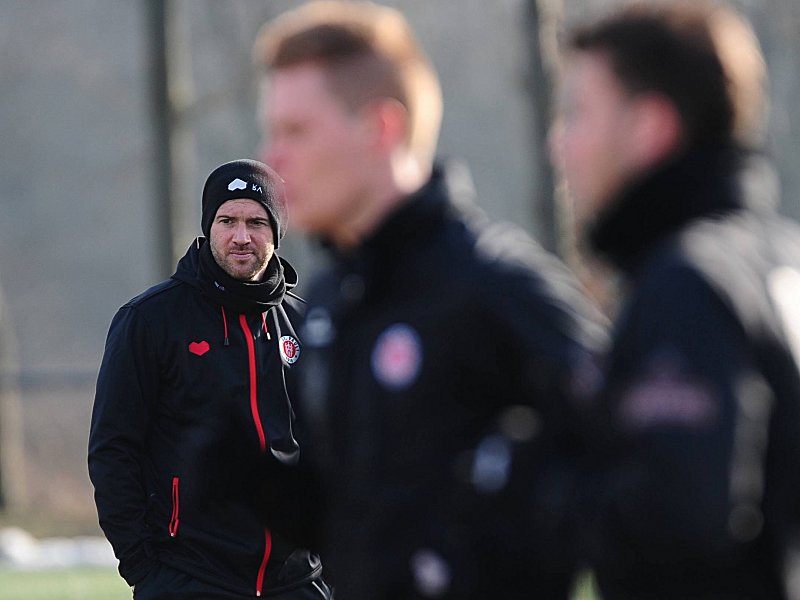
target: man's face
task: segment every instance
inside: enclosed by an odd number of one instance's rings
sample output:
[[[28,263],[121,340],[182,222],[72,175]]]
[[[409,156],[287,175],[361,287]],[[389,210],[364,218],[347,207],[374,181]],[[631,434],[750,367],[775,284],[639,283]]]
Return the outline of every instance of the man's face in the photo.
[[[267,210],[262,204],[250,199],[233,199],[225,202],[219,207],[210,229],[210,249],[215,260],[226,273],[235,279],[242,281],[260,281],[274,252],[274,236]]]
[[[577,52],[567,61],[562,92],[559,121],[553,134],[553,161],[562,171],[572,198],[576,203],[576,217],[580,222],[604,209],[633,174],[636,161],[633,142],[634,126],[630,95],[626,93],[612,71],[609,61],[603,54],[594,52]]]
[[[329,90],[322,67],[311,64],[303,64],[277,70],[266,85],[259,112],[268,133],[262,159],[276,169],[284,179],[291,226],[313,235],[330,238],[364,200],[369,160],[369,150],[366,120],[361,113],[350,110]]]

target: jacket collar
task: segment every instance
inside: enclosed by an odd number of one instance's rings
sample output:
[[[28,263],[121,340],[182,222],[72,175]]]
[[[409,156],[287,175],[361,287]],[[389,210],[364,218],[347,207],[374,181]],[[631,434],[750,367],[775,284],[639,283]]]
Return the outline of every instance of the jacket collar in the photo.
[[[483,214],[476,205],[474,187],[467,167],[461,163],[453,161],[445,164],[437,163],[434,167],[431,178],[421,189],[407,197],[376,229],[360,246],[359,253],[367,255],[384,255],[393,253],[399,247],[418,242],[439,229],[445,221],[454,216],[467,220],[483,218]]]
[[[381,262],[382,270],[393,256],[398,256],[409,244],[416,244],[439,229],[449,217],[458,215],[467,221],[484,219],[484,215],[475,202],[474,188],[468,168],[463,163],[456,161],[434,164],[431,178],[417,191],[404,198],[358,246],[342,251],[325,239],[318,240],[339,262],[351,269],[362,270],[377,260]]]
[[[374,298],[397,273],[397,265],[408,261],[410,255],[415,254],[415,248],[423,244],[432,236],[437,235],[449,221],[478,222],[486,217],[474,201],[475,195],[469,171],[465,165],[456,161],[449,161],[445,164],[439,162],[434,166],[431,177],[425,185],[416,192],[401,200],[392,212],[357,246],[342,252],[332,245],[325,245],[337,261],[335,270],[340,278],[346,278],[349,286],[341,288],[348,304],[352,304],[363,300],[366,294]]]
[[[744,209],[762,211],[775,209],[778,196],[777,176],[770,162],[762,155],[736,148],[724,148],[689,152],[641,178],[625,188],[588,229],[588,241],[596,251],[627,272],[635,271],[650,249],[667,236],[679,230],[695,219],[710,217]]]

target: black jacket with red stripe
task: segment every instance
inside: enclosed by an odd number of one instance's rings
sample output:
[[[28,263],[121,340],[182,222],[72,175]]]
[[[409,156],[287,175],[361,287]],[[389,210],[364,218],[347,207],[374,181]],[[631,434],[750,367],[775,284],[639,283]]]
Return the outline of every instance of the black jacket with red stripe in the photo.
[[[198,251],[204,241],[201,237],[180,261],[174,276],[131,300],[118,311],[110,327],[98,380],[89,441],[89,473],[94,486],[100,523],[119,560],[119,572],[131,586],[144,578],[155,562],[163,562],[198,579],[243,595],[265,595],[299,585],[319,575],[321,568],[317,556],[293,546],[296,524],[305,520],[301,498],[296,497],[299,449],[292,429],[294,414],[287,389],[288,371],[294,367],[301,349],[292,323],[299,319],[304,302],[289,292],[270,310],[241,313],[217,302],[204,292]],[[296,284],[296,272],[281,259],[288,289]]]

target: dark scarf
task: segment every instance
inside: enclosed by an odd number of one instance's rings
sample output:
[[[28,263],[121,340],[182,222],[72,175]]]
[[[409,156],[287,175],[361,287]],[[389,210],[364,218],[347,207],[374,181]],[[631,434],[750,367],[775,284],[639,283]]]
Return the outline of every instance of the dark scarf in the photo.
[[[778,191],[774,171],[767,160],[757,154],[734,148],[723,148],[689,152],[627,186],[598,217],[594,224],[587,231],[588,241],[595,250],[629,273],[635,271],[649,250],[662,240],[695,219],[720,215],[744,208],[762,208],[773,204]]]
[[[209,240],[206,240],[199,249],[199,267],[200,283],[204,292],[210,297],[221,305],[241,313],[259,313],[267,310],[273,306],[280,304],[286,291],[286,285],[283,267],[277,255],[273,255],[268,264],[267,269],[261,281],[257,282],[246,282],[234,279],[219,266],[211,253]]]

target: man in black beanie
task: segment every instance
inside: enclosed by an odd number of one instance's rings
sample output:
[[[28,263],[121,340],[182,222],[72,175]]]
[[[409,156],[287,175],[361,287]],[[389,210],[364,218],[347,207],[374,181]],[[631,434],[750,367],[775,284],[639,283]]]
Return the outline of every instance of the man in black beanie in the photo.
[[[120,575],[133,587],[136,600],[192,598],[231,600],[266,595],[284,600],[329,598],[319,558],[304,546],[308,539],[303,530],[313,521],[301,492],[303,467],[293,427],[294,412],[290,399],[291,373],[302,353],[293,323],[299,319],[303,302],[290,292],[298,280],[294,269],[274,252],[285,232],[286,216],[282,179],[266,165],[248,159],[222,164],[207,177],[202,200],[202,233],[179,262],[174,276],[131,300],[119,310],[111,325],[98,380],[89,441],[89,468],[101,525],[118,558]]]

